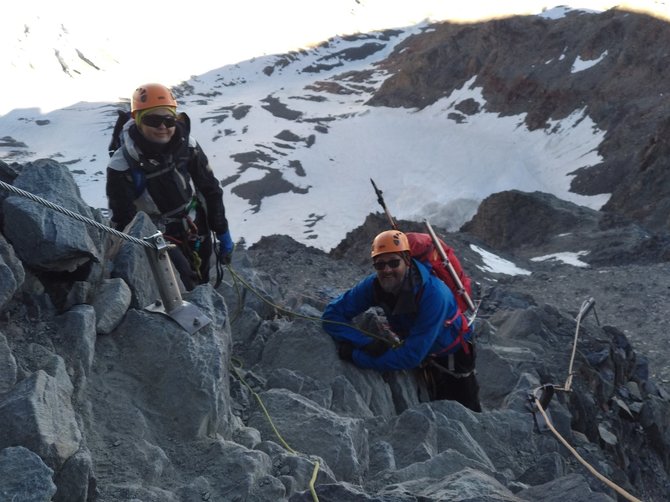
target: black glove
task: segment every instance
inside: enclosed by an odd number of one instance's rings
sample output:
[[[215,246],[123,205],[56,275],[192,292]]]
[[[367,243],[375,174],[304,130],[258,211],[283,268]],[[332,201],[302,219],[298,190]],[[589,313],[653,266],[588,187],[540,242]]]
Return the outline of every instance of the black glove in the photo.
[[[338,356],[341,360],[349,362],[353,362],[353,351],[355,347],[352,343],[348,342],[339,342],[338,347]]]
[[[376,339],[371,342],[363,347],[362,348],[363,351],[372,357],[379,357],[385,353],[390,347],[389,343],[383,340]]]

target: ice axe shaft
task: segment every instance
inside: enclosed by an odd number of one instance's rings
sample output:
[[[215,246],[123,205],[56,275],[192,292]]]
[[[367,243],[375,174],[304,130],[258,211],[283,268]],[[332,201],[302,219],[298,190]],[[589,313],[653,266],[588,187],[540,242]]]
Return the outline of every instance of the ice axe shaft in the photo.
[[[371,177],[370,180],[377,196],[378,203],[381,205],[391,225],[394,230],[398,230],[397,224],[395,220],[392,216],[385,203],[383,196],[383,192],[379,189]]]
[[[446,254],[436,234],[428,221],[424,220],[426,228],[433,241],[433,243],[450,275],[452,278],[458,289],[458,293],[464,298],[470,310],[474,313],[477,311],[476,307],[470,296],[466,290],[463,284]]]

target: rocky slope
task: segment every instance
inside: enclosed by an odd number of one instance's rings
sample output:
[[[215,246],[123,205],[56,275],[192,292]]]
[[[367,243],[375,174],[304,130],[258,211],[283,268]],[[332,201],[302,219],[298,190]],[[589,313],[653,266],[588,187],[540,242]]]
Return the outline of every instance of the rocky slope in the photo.
[[[575,314],[589,294],[609,304],[613,297],[608,280],[594,281],[582,290],[555,278],[572,274],[570,266],[526,261],[522,253],[488,247],[477,235],[476,220],[470,232],[444,235],[457,250],[467,270],[482,284],[483,300],[478,322],[479,374],[485,411],[476,415],[455,402],[422,402],[414,373],[362,371],[337,359],[334,343],[320,328],[319,317],[325,303],[370,271],[366,256],[371,236],[388,224],[381,215],[372,215],[330,255],[282,236],[269,236],[247,250],[240,245],[219,289],[203,285],[183,298],[210,322],[190,334],[166,314],[156,311],[157,292],[142,244],[107,235],[104,218],[84,206],[67,168],[50,160],[22,166],[2,166],[3,180],[89,218],[85,224],[5,190],[2,195],[0,361],[0,493],[5,499],[48,501],[354,500],[368,501],[469,500],[617,500],[615,490],[593,477],[544,425],[540,416],[529,409],[529,394],[544,384],[565,384],[576,327]],[[618,319],[603,311],[582,320],[571,393],[557,393],[548,406],[552,424],[577,452],[618,487],[644,500],[665,500],[668,496],[669,396],[650,374],[644,355],[628,340]],[[521,280],[490,271],[471,244],[506,257],[535,271]],[[640,290],[655,281],[666,284],[657,263],[618,265],[641,277]],[[152,235],[156,229],[141,213],[126,231],[136,238]],[[543,195],[527,196],[549,213],[554,209]],[[588,246],[601,248],[608,238],[593,234]],[[593,265],[589,271],[609,273],[612,267]],[[421,228],[419,223],[401,222],[402,229]],[[640,246],[633,233],[624,247]],[[579,215],[581,208],[561,208]]]
[[[481,284],[482,304],[478,320],[479,374],[485,411],[475,414],[453,402],[422,402],[412,372],[376,374],[339,361],[333,343],[318,324],[324,304],[369,272],[369,240],[388,225],[381,215],[372,215],[329,254],[280,236],[268,236],[248,249],[241,243],[220,287],[202,286],[183,298],[210,322],[190,334],[156,306],[160,297],[142,245],[106,233],[104,217],[84,204],[67,167],[49,159],[24,165],[0,163],[0,179],[89,218],[86,224],[4,190],[0,191],[0,499],[47,501],[180,501],[223,500],[420,501],[621,500],[622,496],[590,474],[529,409],[529,393],[544,384],[566,383],[580,305],[591,297],[597,305],[580,326],[571,393],[557,392],[548,407],[556,429],[581,456],[620,488],[646,501],[669,499],[670,433],[667,356],[668,267],[668,176],[665,141],[668,24],[645,16],[614,10],[600,15],[573,13],[562,19],[517,18],[472,25],[441,24],[405,41],[382,65],[393,74],[370,101],[371,105],[424,107],[476,76],[491,111],[507,114],[527,112],[526,126],[545,129],[549,121],[585,108],[607,135],[601,147],[603,163],[577,173],[572,189],[585,194],[614,193],[603,212],[590,211],[539,193],[504,192],[489,197],[459,233],[442,234],[455,249],[468,272]],[[492,269],[475,246],[532,273],[511,276]],[[136,239],[154,235],[155,227],[141,214],[126,231]],[[572,71],[565,61],[602,59],[595,70]],[[464,121],[473,110],[473,103],[458,103],[451,119]],[[583,266],[577,267],[541,257],[578,255]],[[402,230],[421,230],[421,223],[401,222]]]

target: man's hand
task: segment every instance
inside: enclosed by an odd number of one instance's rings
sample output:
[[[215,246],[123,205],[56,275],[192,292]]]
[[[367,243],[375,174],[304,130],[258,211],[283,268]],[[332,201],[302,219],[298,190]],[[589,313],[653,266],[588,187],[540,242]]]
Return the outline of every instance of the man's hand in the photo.
[[[379,357],[385,353],[390,347],[390,343],[380,339],[376,339],[371,342],[363,347],[362,348],[363,351],[372,357]]]
[[[339,342],[337,347],[338,351],[338,356],[341,360],[349,362],[353,362],[353,354],[354,346],[351,342],[342,341],[344,342]]]
[[[230,263],[234,246],[229,229],[225,232],[216,236],[219,241],[219,251],[221,258],[226,264]]]

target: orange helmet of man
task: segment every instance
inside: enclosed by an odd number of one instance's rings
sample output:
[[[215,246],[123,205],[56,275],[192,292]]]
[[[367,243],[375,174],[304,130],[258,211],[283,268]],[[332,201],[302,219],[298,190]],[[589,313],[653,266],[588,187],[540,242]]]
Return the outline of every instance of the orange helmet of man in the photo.
[[[397,230],[387,230],[377,235],[373,241],[371,249],[371,257],[373,258],[378,255],[386,253],[402,253],[400,252],[410,251],[410,245],[407,236],[403,233]]]
[[[163,85],[155,83],[149,83],[139,87],[133,92],[131,103],[131,114],[134,118],[137,112],[141,110],[163,106],[177,108],[177,103],[171,91]]]

